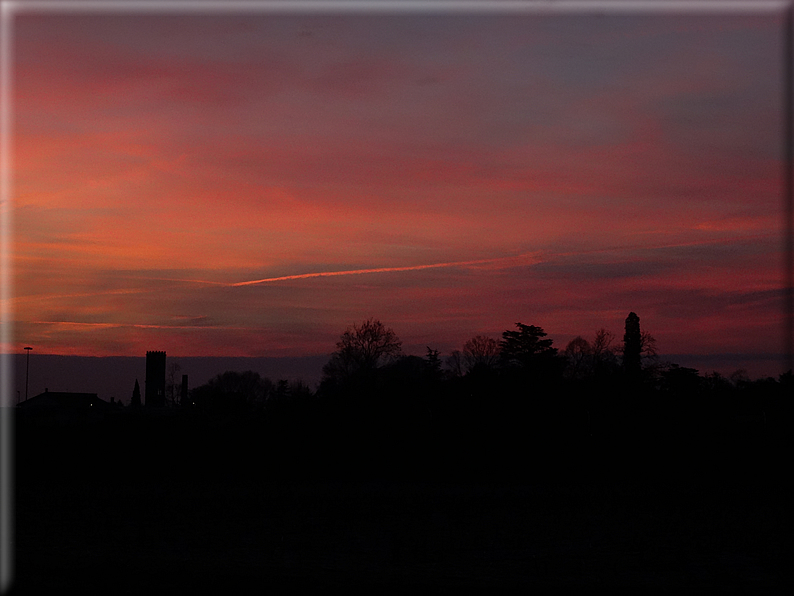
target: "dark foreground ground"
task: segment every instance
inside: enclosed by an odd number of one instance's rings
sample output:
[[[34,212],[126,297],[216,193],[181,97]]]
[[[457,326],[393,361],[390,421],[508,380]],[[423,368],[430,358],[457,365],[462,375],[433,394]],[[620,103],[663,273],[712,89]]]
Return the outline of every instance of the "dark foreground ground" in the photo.
[[[306,461],[254,439],[255,430],[233,426],[194,434],[174,423],[131,425],[24,423],[17,427],[16,578],[12,594],[191,594],[264,592],[301,593],[333,589],[381,592],[388,587],[403,592],[424,588],[438,594],[589,591],[784,594],[791,585],[792,540],[789,455],[770,451],[761,430],[735,449],[754,446],[741,457],[711,449],[693,460],[682,455],[663,470],[648,473],[653,464],[629,445],[581,444],[567,450],[530,443],[512,451],[498,474],[488,474],[488,462],[472,460],[472,472],[460,456],[437,457],[431,466],[413,458],[396,473],[367,473],[381,455],[334,468],[337,451],[306,472],[287,473],[271,464],[276,457],[299,466]],[[556,462],[549,466],[535,466],[537,461]]]

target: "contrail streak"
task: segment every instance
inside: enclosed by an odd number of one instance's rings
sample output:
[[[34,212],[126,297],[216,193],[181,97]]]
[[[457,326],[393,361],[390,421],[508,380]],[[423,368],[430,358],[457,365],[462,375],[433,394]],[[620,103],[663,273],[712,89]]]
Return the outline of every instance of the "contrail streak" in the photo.
[[[530,253],[515,256],[466,261],[451,262],[412,266],[350,270],[325,272],[317,272],[260,279],[229,284],[229,286],[235,287],[262,284],[274,282],[322,277],[366,274],[424,270],[426,269],[478,265],[493,263],[502,263],[510,261],[524,263],[528,261],[532,264],[539,262],[538,253]]]

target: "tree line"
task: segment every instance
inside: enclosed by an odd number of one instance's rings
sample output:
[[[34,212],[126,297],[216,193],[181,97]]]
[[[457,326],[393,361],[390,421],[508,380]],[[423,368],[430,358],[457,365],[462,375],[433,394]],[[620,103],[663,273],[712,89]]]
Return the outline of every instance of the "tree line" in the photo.
[[[718,394],[722,397],[779,392],[791,386],[792,372],[753,381],[740,369],[728,378],[715,371],[702,376],[698,370],[659,360],[656,340],[651,333],[640,328],[639,317],[633,312],[628,315],[622,342],[606,328],[597,329],[591,338],[576,336],[560,351],[541,326],[516,323],[516,329],[505,330],[499,339],[477,334],[445,357],[429,346],[424,357],[403,354],[401,341],[393,329],[373,318],[349,326],[342,334],[323,371],[321,383],[314,391],[301,381],[271,380],[251,371],[221,373],[205,384],[190,391],[186,406],[221,413],[260,413],[285,407],[286,403],[367,395],[376,400],[379,393],[384,397],[401,391],[413,395],[469,393],[476,387],[478,394],[504,392],[529,394],[552,389],[555,395],[585,393],[607,392],[614,397],[634,395],[677,397]],[[174,380],[176,369],[169,372],[169,403],[178,405],[178,388]]]
[[[705,454],[721,445],[721,458],[733,449],[740,459],[763,448],[782,451],[788,435],[792,373],[754,381],[739,373],[728,378],[716,373],[702,375],[694,369],[659,361],[655,337],[640,328],[638,315],[629,313],[622,340],[606,329],[597,329],[591,338],[575,337],[560,351],[541,327],[518,322],[498,339],[477,334],[446,356],[429,346],[424,356],[405,355],[397,332],[373,318],[351,325],[341,335],[323,370],[322,381],[314,391],[301,382],[271,381],[253,373],[225,373],[190,392],[190,411],[207,419],[247,420],[255,426],[247,451],[267,450],[271,462],[280,462],[290,469],[343,470],[424,470],[433,476],[450,472],[511,475],[554,465],[555,475],[566,469],[587,475],[607,464],[613,467],[630,460],[640,469],[654,461],[669,464],[673,453],[686,453],[685,466],[694,466],[695,453]]]
[[[477,334],[447,355],[429,345],[424,356],[404,355],[398,333],[374,317],[349,326],[340,336],[315,389],[300,381],[272,380],[251,371],[222,373],[177,399],[178,368],[168,372],[170,408],[123,408],[94,431],[108,434],[101,439],[130,445],[129,461],[137,462],[144,476],[165,453],[168,464],[200,473],[235,469],[267,478],[280,474],[340,477],[367,474],[408,474],[414,477],[538,477],[546,472],[562,477],[604,476],[606,470],[641,471],[661,467],[712,470],[717,462],[757,464],[790,452],[792,373],[753,381],[740,373],[726,377],[660,361],[654,337],[640,327],[638,315],[629,313],[622,339],[602,327],[589,337],[576,337],[559,350],[542,327],[519,322],[496,338]]]

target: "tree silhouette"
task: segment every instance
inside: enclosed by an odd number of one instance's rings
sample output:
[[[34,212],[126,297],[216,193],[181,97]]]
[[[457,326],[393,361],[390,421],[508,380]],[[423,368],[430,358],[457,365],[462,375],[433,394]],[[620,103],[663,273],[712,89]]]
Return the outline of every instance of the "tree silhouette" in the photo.
[[[345,379],[356,373],[368,373],[377,369],[381,364],[393,360],[401,354],[401,343],[392,329],[385,327],[381,321],[371,318],[359,325],[354,324],[345,331],[336,345],[338,349],[332,355],[330,360],[323,369],[324,375],[328,378],[340,380]]]
[[[415,394],[427,383],[433,373],[426,359],[412,355],[404,355],[392,361],[382,368],[383,373],[380,377],[380,381],[383,391],[393,393],[410,388],[410,393]]]
[[[630,312],[625,321],[625,329],[623,345],[623,366],[627,377],[635,380],[639,378],[641,367],[642,340],[640,326],[640,318],[634,312]]]
[[[548,363],[551,359],[557,355],[557,348],[552,347],[553,339],[541,339],[548,336],[541,327],[516,323],[519,331],[505,331],[502,335],[503,339],[499,343],[501,360],[507,366],[517,366],[527,368],[544,361]]]
[[[499,353],[498,344],[494,339],[481,335],[477,335],[467,341],[464,345],[462,354],[467,372],[471,372],[475,367],[491,369],[498,361]]]
[[[441,360],[439,351],[432,349],[427,345],[427,352],[425,360],[429,378],[434,381],[441,379]]]
[[[699,375],[699,371],[695,369],[686,367],[682,367],[676,364],[672,364],[669,368],[661,373],[661,390],[667,393],[681,395],[687,394],[692,396],[701,388],[703,381]]]
[[[460,350],[453,350],[448,358],[446,358],[445,362],[449,369],[453,377],[461,377],[464,373],[464,366],[463,355]]]
[[[132,396],[130,404],[133,407],[141,407],[141,394],[139,384],[137,379],[136,379]]]
[[[612,333],[603,327],[597,330],[593,341],[591,345],[592,350],[593,370],[594,376],[599,377],[609,371],[617,368],[617,359],[615,349],[611,346],[616,336]]]
[[[265,400],[266,394],[272,387],[272,382],[264,379],[257,373],[252,371],[239,372],[233,371],[227,371],[211,379],[205,384],[194,389],[190,393],[192,401],[202,409],[209,412],[225,414],[238,414],[250,412],[261,407]]]
[[[658,376],[660,372],[658,364],[654,363],[643,370],[642,362],[643,358],[655,360],[657,355],[657,341],[649,332],[641,330],[639,317],[634,312],[630,312],[626,320],[623,347],[623,368],[627,378],[632,382],[638,381],[643,377],[647,380]]]
[[[563,353],[568,365],[568,371],[572,379],[578,379],[584,377],[590,371],[593,353],[593,349],[589,342],[581,336],[577,336],[568,343]]]
[[[613,333],[602,327],[596,331],[595,337],[592,346],[594,356],[598,357],[602,357],[612,353],[611,345],[615,337]]]
[[[178,406],[180,401],[180,389],[181,383],[177,381],[181,368],[180,364],[172,361],[168,364],[166,390],[166,399],[170,404],[172,406]]]
[[[657,356],[657,342],[654,336],[646,331],[642,331],[640,337],[640,352],[642,357],[653,358]]]

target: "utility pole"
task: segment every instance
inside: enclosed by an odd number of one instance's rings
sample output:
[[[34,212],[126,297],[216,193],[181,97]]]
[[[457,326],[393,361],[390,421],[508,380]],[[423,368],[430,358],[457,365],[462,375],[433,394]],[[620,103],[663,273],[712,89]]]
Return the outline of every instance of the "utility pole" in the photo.
[[[26,359],[26,397],[25,401],[27,401],[28,397],[28,392],[29,370],[29,357],[30,351],[34,348],[30,347],[25,347],[24,350],[26,350],[27,354]]]

